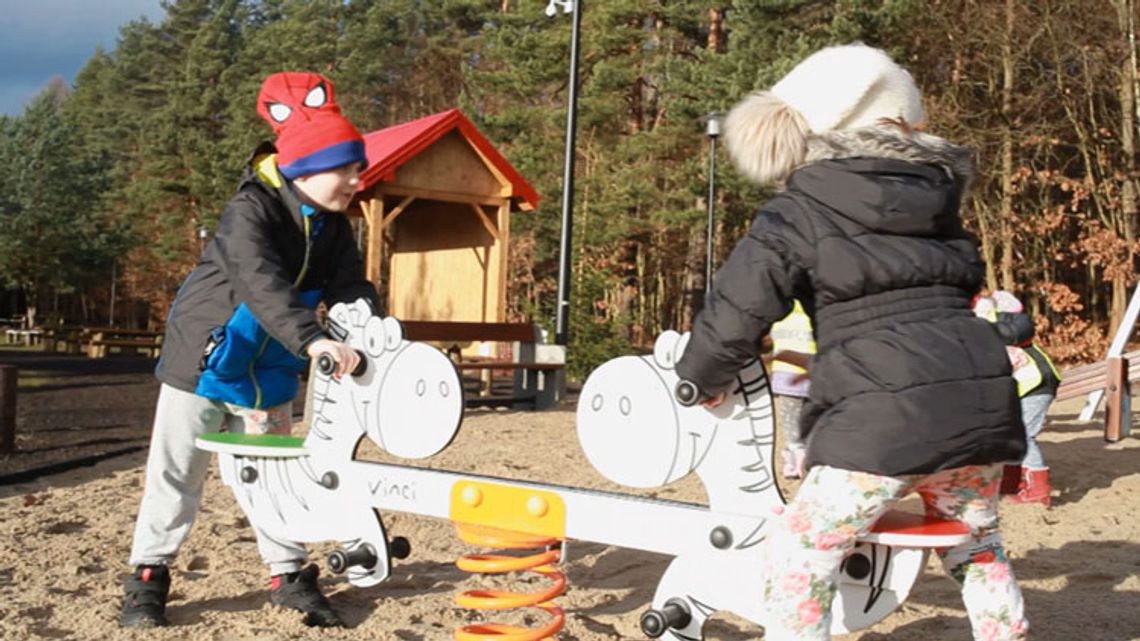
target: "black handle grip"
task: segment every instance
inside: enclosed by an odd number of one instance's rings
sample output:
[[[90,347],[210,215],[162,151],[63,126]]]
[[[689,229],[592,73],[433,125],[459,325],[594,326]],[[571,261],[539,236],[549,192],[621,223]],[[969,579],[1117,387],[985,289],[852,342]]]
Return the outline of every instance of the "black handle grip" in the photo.
[[[321,354],[317,359],[317,369],[321,374],[328,375],[332,375],[336,369],[336,362],[327,352]],[[357,367],[349,374],[354,377],[358,377],[367,371],[367,359],[362,351],[356,350],[360,359]]]
[[[396,536],[391,539],[388,544],[388,548],[389,556],[396,559],[405,559],[411,554],[411,546],[409,541],[406,537],[400,536]]]
[[[699,402],[701,395],[699,388],[692,382],[688,380],[683,379],[678,382],[674,391],[674,395],[679,404],[686,407],[694,405]]]

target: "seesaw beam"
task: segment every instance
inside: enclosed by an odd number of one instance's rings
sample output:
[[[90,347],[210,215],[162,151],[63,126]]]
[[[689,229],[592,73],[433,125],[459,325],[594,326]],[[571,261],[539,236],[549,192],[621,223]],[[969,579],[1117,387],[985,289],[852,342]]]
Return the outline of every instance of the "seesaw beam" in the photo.
[[[372,507],[541,535],[555,535],[559,538],[587,541],[676,556],[694,551],[709,549],[711,533],[719,527],[735,532],[757,532],[767,521],[755,516],[718,513],[698,504],[638,497],[601,491],[519,481],[468,473],[460,473],[380,463],[353,461],[344,469],[366,485],[372,498]],[[467,499],[474,499],[473,489],[482,494],[479,505],[465,504],[465,489]],[[537,502],[546,502],[545,511],[536,508]]]
[[[728,548],[752,545],[764,539],[767,519],[757,516],[716,512],[700,504],[472,474],[365,461],[348,461],[337,466],[343,482],[367,488],[372,507],[535,534],[606,544],[676,556],[715,547]],[[861,540],[901,547],[947,547],[967,541],[970,533],[962,524],[898,512],[890,512]],[[222,454],[250,457],[286,458],[305,457],[304,449],[254,445],[265,440],[245,435],[240,444],[220,441],[218,437],[199,439],[199,447]],[[733,540],[732,533],[749,533],[742,539]]]

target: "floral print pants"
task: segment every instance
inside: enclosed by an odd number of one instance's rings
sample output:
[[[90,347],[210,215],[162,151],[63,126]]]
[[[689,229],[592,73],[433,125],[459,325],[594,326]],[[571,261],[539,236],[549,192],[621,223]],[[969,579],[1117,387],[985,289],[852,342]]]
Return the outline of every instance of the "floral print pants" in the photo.
[[[837,588],[837,573],[842,560],[879,517],[905,495],[917,491],[929,516],[964,521],[970,528],[974,537],[963,545],[937,551],[947,571],[961,585],[962,595],[976,641],[1023,641],[1029,626],[1024,616],[1022,596],[1005,553],[998,528],[997,505],[1002,465],[960,467],[924,476],[889,477],[822,466],[813,467],[772,533],[771,552],[766,557],[764,592],[768,614],[765,641],[825,641],[830,639],[831,607]]]

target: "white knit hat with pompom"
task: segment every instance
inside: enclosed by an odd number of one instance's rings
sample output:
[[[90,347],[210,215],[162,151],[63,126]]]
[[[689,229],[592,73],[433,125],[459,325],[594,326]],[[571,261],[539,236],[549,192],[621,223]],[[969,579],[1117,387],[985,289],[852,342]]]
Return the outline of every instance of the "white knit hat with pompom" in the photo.
[[[799,112],[813,133],[873,126],[883,118],[900,119],[912,126],[922,123],[924,113],[920,93],[911,75],[881,50],[857,43],[825,48],[809,56],[771,88],[771,93]]]
[[[860,43],[824,48],[807,57],[769,90],[753,93],[735,106],[725,119],[725,139],[733,160],[744,174],[761,183],[780,182],[802,161],[806,148],[806,136],[837,130],[876,126],[884,119],[899,119],[913,127],[922,123],[924,115],[921,95],[911,75],[881,50]]]

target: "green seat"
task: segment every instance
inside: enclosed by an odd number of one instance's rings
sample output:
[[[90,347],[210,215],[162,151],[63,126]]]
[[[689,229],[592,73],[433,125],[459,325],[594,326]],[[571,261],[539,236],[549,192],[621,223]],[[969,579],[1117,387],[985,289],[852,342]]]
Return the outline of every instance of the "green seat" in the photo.
[[[198,447],[203,450],[230,455],[281,458],[290,458],[308,456],[309,452],[304,446],[304,438],[280,434],[254,434],[223,432],[201,435],[196,441]]]

